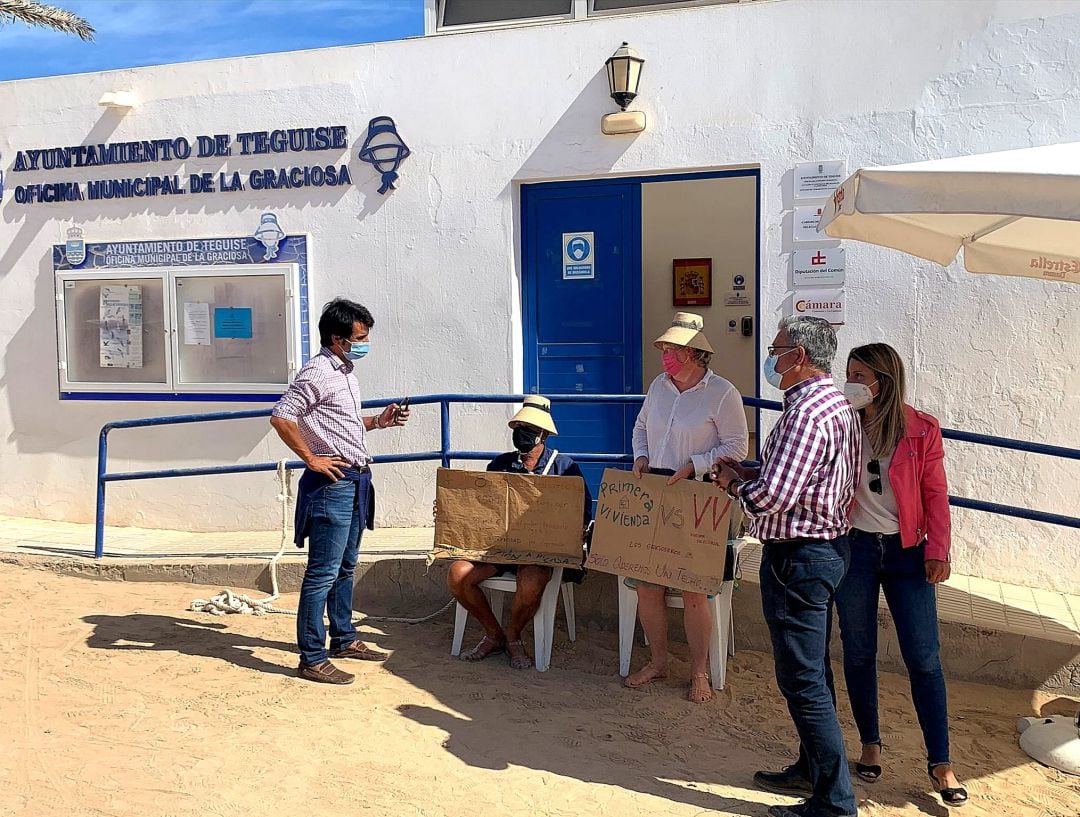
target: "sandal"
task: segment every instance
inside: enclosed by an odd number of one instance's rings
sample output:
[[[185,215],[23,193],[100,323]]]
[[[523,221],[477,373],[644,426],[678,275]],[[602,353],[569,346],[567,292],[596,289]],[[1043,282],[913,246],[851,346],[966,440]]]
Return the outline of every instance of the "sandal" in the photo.
[[[651,661],[639,671],[630,675],[624,679],[623,684],[625,687],[635,689],[645,686],[657,680],[663,679],[667,677],[668,671],[666,666],[660,667],[655,666]]]
[[[874,783],[881,779],[883,769],[880,765],[870,765],[857,762],[854,765],[857,776],[865,782]]]
[[[687,694],[687,698],[690,702],[697,703],[707,703],[715,699],[715,695],[712,689],[710,679],[708,673],[700,673],[692,676],[690,689]]]
[[[529,669],[535,665],[528,653],[522,640],[507,642],[507,650],[510,655],[510,665],[512,669],[519,670]]]
[[[473,650],[467,653],[464,653],[459,656],[460,660],[468,662],[474,662],[483,660],[493,655],[497,655],[505,652],[505,641],[500,641],[489,636],[485,635]]]
[[[934,773],[934,769],[938,766],[949,764],[938,764],[934,765],[928,764],[927,768],[928,774],[933,784],[935,790],[939,795],[944,805],[951,807],[959,807],[966,803],[968,799],[968,794],[967,789],[961,786],[953,787],[944,787]]]

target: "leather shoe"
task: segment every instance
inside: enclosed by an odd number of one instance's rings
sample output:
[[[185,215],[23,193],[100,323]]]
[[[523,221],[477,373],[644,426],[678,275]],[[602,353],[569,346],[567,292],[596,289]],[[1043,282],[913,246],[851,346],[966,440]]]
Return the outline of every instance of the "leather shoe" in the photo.
[[[768,809],[768,813],[769,817],[810,817],[820,815],[820,811],[811,812],[809,804],[805,803],[793,806],[773,806]],[[856,817],[855,813],[848,815],[836,815],[836,817]]]
[[[753,781],[758,788],[769,792],[793,796],[811,796],[813,792],[811,782],[793,765],[784,767],[780,772],[759,771],[754,774]]]
[[[301,663],[298,668],[298,677],[320,683],[339,685],[347,685],[354,682],[355,676],[334,666],[328,659],[320,663],[312,665]]]

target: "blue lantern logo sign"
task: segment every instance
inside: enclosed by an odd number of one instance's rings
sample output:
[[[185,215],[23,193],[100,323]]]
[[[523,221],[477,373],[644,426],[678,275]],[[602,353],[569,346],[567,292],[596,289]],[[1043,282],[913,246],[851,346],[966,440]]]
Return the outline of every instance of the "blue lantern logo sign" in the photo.
[[[68,261],[73,267],[79,265],[85,260],[86,254],[84,236],[84,231],[79,227],[72,227],[67,230],[65,246],[65,254]]]
[[[377,191],[383,195],[390,189],[396,189],[394,182],[398,179],[398,170],[402,162],[410,155],[411,151],[405,144],[398,133],[393,118],[386,116],[374,117],[370,122],[367,135],[358,157],[363,161],[371,164],[381,175],[382,184]]]
[[[253,237],[262,243],[265,250],[263,261],[271,260],[277,257],[279,244],[286,236],[273,213],[264,213],[261,218],[259,226],[255,232]]]

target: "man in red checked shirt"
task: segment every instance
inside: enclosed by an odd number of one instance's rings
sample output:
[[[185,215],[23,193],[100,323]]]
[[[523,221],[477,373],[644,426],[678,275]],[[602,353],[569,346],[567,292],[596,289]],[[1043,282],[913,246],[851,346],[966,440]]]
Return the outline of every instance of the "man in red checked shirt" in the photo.
[[[766,381],[784,391],[783,414],[763,445],[761,469],[748,469],[731,462],[717,462],[713,480],[741,505],[754,535],[763,542],[760,576],[763,612],[770,631],[778,685],[787,702],[800,739],[800,761],[778,773],[758,772],[754,780],[761,788],[787,794],[808,794],[810,798],[798,806],[772,806],[768,812],[773,817],[847,817],[857,813],[831,682],[829,633],[834,594],[849,565],[848,516],[857,485],[862,450],[859,415],[833,381],[830,372],[837,345],[835,332],[827,321],[810,317],[793,317],[782,320],[765,365]]]

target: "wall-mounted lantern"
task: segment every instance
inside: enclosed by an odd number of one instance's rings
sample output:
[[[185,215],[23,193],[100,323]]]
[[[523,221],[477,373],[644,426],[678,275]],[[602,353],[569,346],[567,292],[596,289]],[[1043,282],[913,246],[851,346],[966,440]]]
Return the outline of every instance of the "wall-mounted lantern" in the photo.
[[[629,134],[642,132],[647,124],[644,112],[625,110],[637,96],[644,59],[624,41],[620,47],[605,63],[607,74],[610,96],[620,106],[621,112],[605,115],[602,119],[602,132],[606,134]]]

